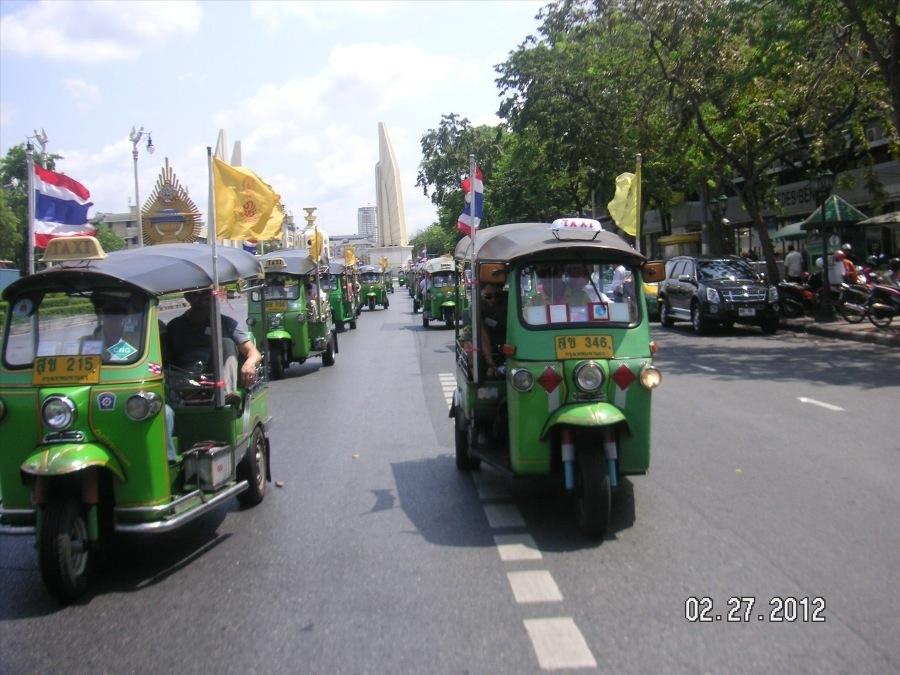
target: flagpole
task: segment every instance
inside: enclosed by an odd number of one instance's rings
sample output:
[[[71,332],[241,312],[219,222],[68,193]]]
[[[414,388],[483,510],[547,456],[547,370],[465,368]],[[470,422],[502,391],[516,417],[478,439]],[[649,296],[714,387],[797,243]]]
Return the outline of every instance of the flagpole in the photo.
[[[211,146],[207,146],[207,156],[209,183],[208,208],[209,219],[207,236],[211,239],[211,245],[213,280],[213,289],[211,289],[210,307],[211,311],[210,328],[211,342],[217,347],[212,351],[216,356],[213,363],[214,371],[214,378],[217,385],[222,382],[223,372],[223,348],[218,290],[219,284],[216,221],[214,179]],[[216,407],[224,407],[224,386],[215,386],[215,401]]]
[[[472,271],[472,301],[470,305],[470,312],[472,324],[472,342],[475,356],[474,360],[475,368],[472,374],[474,383],[478,384],[480,380],[479,375],[480,366],[483,360],[481,352],[481,334],[479,317],[480,301],[480,280],[475,269],[475,246],[477,226],[476,217],[476,162],[474,154],[469,154],[469,161],[470,208],[471,222],[470,232],[471,246],[471,256],[470,267]]]
[[[26,145],[27,171],[27,188],[28,192],[27,199],[27,273],[30,275],[34,273],[34,236],[35,190],[33,146],[29,140]]]
[[[641,184],[642,182],[641,168],[642,162],[642,154],[638,153],[636,157],[636,174],[637,178],[636,195],[636,221],[635,226],[636,238],[635,243],[637,252],[642,253],[641,240],[642,210]]]

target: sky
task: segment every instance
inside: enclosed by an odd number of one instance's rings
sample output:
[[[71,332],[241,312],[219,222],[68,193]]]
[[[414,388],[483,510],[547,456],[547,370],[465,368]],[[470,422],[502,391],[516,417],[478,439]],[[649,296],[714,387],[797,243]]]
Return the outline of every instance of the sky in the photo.
[[[357,233],[357,208],[376,204],[374,176],[378,155],[378,123],[385,123],[398,161],[409,238],[436,221],[436,208],[415,184],[421,158],[421,137],[439,126],[442,115],[455,113],[475,124],[496,124],[500,98],[494,67],[539,29],[536,15],[546,3],[527,0],[285,1],[206,0],[101,2],[87,0],[36,2],[0,0],[0,155],[40,131],[47,135],[46,152],[62,155],[55,168],[82,183],[91,193],[91,215],[127,212],[135,200],[132,127],[150,132],[155,152],[148,155],[142,138],[138,163],[140,200],[148,200],[167,157],[171,168],[205,218],[208,206],[207,146],[215,149],[220,130],[227,132],[229,162],[235,140],[241,143],[242,163],[273,187],[300,226],[307,207],[316,207],[317,223],[331,235]]]

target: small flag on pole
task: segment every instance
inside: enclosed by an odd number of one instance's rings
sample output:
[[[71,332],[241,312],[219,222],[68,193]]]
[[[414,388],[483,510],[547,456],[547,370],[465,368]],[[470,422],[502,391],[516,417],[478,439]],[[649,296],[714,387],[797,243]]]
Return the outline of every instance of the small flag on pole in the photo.
[[[641,187],[641,166],[639,155],[635,174],[625,172],[616,177],[616,190],[614,198],[608,203],[608,210],[616,225],[628,234],[635,237],[639,236],[640,191]]]
[[[87,214],[89,207],[94,204],[89,201],[90,193],[83,185],[67,176],[34,165],[35,204],[34,209],[34,246],[44,249],[51,239],[64,236],[95,236],[96,228],[89,224]]]
[[[475,174],[474,187],[472,184],[471,177],[467,178],[462,181],[462,187],[466,194],[465,198],[466,202],[465,208],[458,218],[457,229],[469,236],[471,236],[473,228],[477,230],[481,221],[483,212],[483,177],[482,172],[476,165]],[[473,200],[474,202],[474,214],[473,211]]]

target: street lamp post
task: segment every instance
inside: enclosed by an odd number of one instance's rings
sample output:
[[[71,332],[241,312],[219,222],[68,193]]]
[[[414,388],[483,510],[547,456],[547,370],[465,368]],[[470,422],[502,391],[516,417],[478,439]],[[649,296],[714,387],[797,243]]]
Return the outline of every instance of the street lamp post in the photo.
[[[822,249],[822,300],[820,304],[820,309],[823,319],[833,316],[830,300],[829,273],[829,264],[827,252],[827,223],[825,209],[826,200],[831,192],[834,181],[834,176],[831,171],[826,170],[813,175],[810,182],[821,211],[821,222],[820,226]]]
[[[144,135],[144,126],[136,131],[134,125],[131,131],[129,137],[133,144],[134,181],[135,185],[136,219],[138,231],[138,247],[143,247],[143,236],[142,219],[139,187],[138,170],[138,145]],[[147,132],[147,142],[146,149],[149,154],[153,154],[155,148],[152,143],[151,132]]]
[[[709,204],[712,217],[712,222],[709,233],[708,238],[710,253],[718,255],[723,253],[721,231],[723,217],[726,212],[728,199],[726,195],[722,194],[718,197],[711,198]]]

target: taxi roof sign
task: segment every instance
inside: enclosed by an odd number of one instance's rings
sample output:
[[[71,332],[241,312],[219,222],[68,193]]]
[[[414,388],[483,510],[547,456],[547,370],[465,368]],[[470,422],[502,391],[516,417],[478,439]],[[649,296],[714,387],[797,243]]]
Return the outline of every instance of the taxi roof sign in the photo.
[[[265,268],[274,267],[286,267],[286,261],[282,258],[270,258],[265,261]]]
[[[76,261],[101,260],[108,257],[98,240],[92,236],[71,236],[67,237],[55,237],[48,242],[41,261],[54,263]]]
[[[554,221],[551,225],[551,231],[557,239],[594,239],[603,229],[601,224],[598,220],[587,218],[562,218]]]

